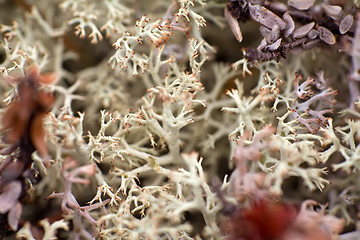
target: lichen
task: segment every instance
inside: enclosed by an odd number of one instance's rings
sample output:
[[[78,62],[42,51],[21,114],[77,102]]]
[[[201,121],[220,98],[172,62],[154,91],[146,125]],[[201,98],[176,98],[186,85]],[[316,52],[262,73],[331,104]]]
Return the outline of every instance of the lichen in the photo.
[[[0,0],[0,89],[1,97],[0,201],[3,207],[0,213],[0,239],[259,239],[344,239],[358,234],[359,222],[359,148],[360,15],[358,1],[346,1],[178,0],[167,1],[95,0],[21,0],[9,2]]]

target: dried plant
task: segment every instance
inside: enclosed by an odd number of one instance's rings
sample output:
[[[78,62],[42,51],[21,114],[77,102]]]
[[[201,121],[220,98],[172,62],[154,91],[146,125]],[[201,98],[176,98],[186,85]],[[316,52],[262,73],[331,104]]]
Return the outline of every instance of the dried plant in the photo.
[[[0,0],[0,88],[2,99],[0,114],[1,143],[0,158],[0,239],[249,239],[253,240],[298,239],[342,240],[359,238],[359,149],[360,13],[358,0],[271,0],[174,0],[170,1],[90,0],[26,0],[8,1]]]

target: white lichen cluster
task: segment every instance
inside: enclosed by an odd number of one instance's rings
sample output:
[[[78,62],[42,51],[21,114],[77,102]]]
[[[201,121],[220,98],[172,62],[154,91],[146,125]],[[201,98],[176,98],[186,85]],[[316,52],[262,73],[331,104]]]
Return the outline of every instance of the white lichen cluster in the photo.
[[[243,59],[242,43],[238,43],[225,23],[224,10],[227,2],[212,0],[152,0],[79,0],[29,1],[22,0],[10,2],[0,0],[0,60],[0,88],[2,99],[1,117],[5,118],[4,109],[18,97],[18,79],[25,76],[29,68],[35,66],[43,73],[51,73],[55,79],[42,87],[55,95],[55,103],[43,121],[51,166],[45,166],[37,153],[33,155],[34,161],[33,168],[37,170],[41,181],[31,185],[30,197],[36,207],[24,204],[23,214],[25,221],[13,235],[20,239],[37,239],[29,216],[34,211],[45,211],[38,226],[44,239],[66,238],[71,239],[221,239],[225,235],[218,220],[224,204],[218,196],[225,193],[228,202],[244,204],[236,198],[265,192],[300,203],[310,198],[329,205],[329,212],[345,219],[347,223],[359,224],[359,216],[353,212],[359,207],[359,179],[360,159],[359,135],[360,127],[357,96],[359,65],[360,20],[357,14],[354,38],[345,43],[345,53],[337,53],[329,48],[303,51],[290,56],[278,63],[274,61],[252,64]],[[247,34],[257,28],[242,29],[245,44]],[[257,181],[261,181],[262,191],[253,183]],[[216,191],[215,182],[219,179],[222,183]],[[328,214],[323,208],[316,216]],[[298,189],[289,187],[294,181]],[[0,163],[7,158],[3,153]],[[50,205],[56,214],[48,210]]]

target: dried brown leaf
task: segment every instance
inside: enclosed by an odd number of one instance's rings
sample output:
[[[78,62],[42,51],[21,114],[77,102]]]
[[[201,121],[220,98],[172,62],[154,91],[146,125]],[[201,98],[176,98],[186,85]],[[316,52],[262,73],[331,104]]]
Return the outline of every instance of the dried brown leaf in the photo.
[[[3,117],[2,118],[2,124],[5,129],[11,129],[7,134],[5,138],[8,143],[15,143],[19,141],[25,130],[27,125],[26,124],[28,120],[28,115],[24,112],[28,112],[26,108],[25,110],[19,102],[13,102],[7,109]]]
[[[353,16],[349,14],[344,17],[340,23],[339,30],[341,34],[345,34],[351,27],[353,24]]]
[[[328,44],[332,45],[336,43],[336,39],[334,35],[333,35],[331,31],[324,27],[319,26],[317,29],[319,33],[319,37],[320,39]]]
[[[19,221],[21,216],[23,206],[20,202],[16,202],[15,206],[9,211],[8,216],[8,223],[10,227],[13,231],[16,231],[18,228]]]
[[[263,39],[257,48],[257,50],[261,51],[267,46],[267,42],[265,38],[263,38]]]
[[[38,78],[39,83],[45,84],[49,84],[54,83],[54,82],[56,79],[56,75],[53,73],[45,73],[47,74],[43,74],[39,75],[39,80]]]
[[[270,40],[271,38],[271,30],[266,27],[261,25],[259,28],[261,34],[266,40]]]
[[[319,34],[317,30],[313,29],[312,30],[311,29],[307,35],[309,38],[309,39],[313,39],[312,40],[316,38],[318,35]]]
[[[22,191],[22,187],[20,182],[18,181],[13,181],[11,182],[5,186],[1,194],[0,195],[0,214],[4,214],[14,207],[19,198]]]
[[[295,24],[294,21],[288,12],[285,12],[282,18],[283,18],[283,19],[285,23],[284,36],[287,37],[291,35],[295,28]]]
[[[315,22],[312,22],[302,26],[294,31],[293,36],[294,39],[299,38],[301,38],[307,35],[310,31],[311,30],[312,30],[315,25]]]
[[[229,11],[225,7],[225,13],[224,11],[225,18],[229,25],[231,30],[235,37],[240,43],[243,39],[240,27],[238,22],[236,18],[233,17]]]
[[[334,19],[339,19],[342,13],[342,8],[339,6],[333,5],[329,5],[325,4],[323,5],[322,6],[322,7],[327,15]]]
[[[272,30],[275,25],[277,25],[281,31],[285,29],[285,22],[278,16],[277,15],[266,8],[262,6],[249,4],[249,8],[250,16],[256,21],[268,28]]]
[[[288,0],[288,5],[299,10],[307,10],[314,5],[315,1],[316,0]]]
[[[260,31],[263,37],[266,39],[267,43],[271,44],[278,40],[280,36],[280,30],[278,26],[276,24],[272,30],[271,30],[263,26],[260,26]]]
[[[43,119],[42,121],[43,116],[41,115],[35,115],[32,121],[30,130],[30,134],[31,140],[36,149],[41,157],[43,157],[47,156],[47,147],[44,138],[44,133],[42,123]]]
[[[281,44],[282,38],[279,39],[274,43],[270,45],[269,45],[264,49],[270,51],[275,51],[279,48]]]

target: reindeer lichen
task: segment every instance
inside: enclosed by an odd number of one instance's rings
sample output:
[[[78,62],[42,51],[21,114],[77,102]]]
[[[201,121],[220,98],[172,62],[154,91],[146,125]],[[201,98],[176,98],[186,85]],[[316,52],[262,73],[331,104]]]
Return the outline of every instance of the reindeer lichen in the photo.
[[[359,1],[333,0],[290,0],[286,1],[244,0],[152,0],[101,0],[30,0],[0,1],[0,91],[2,98],[0,114],[0,239],[244,239],[248,240],[291,239],[356,239],[359,234],[359,189],[360,151],[359,143],[360,19]]]

